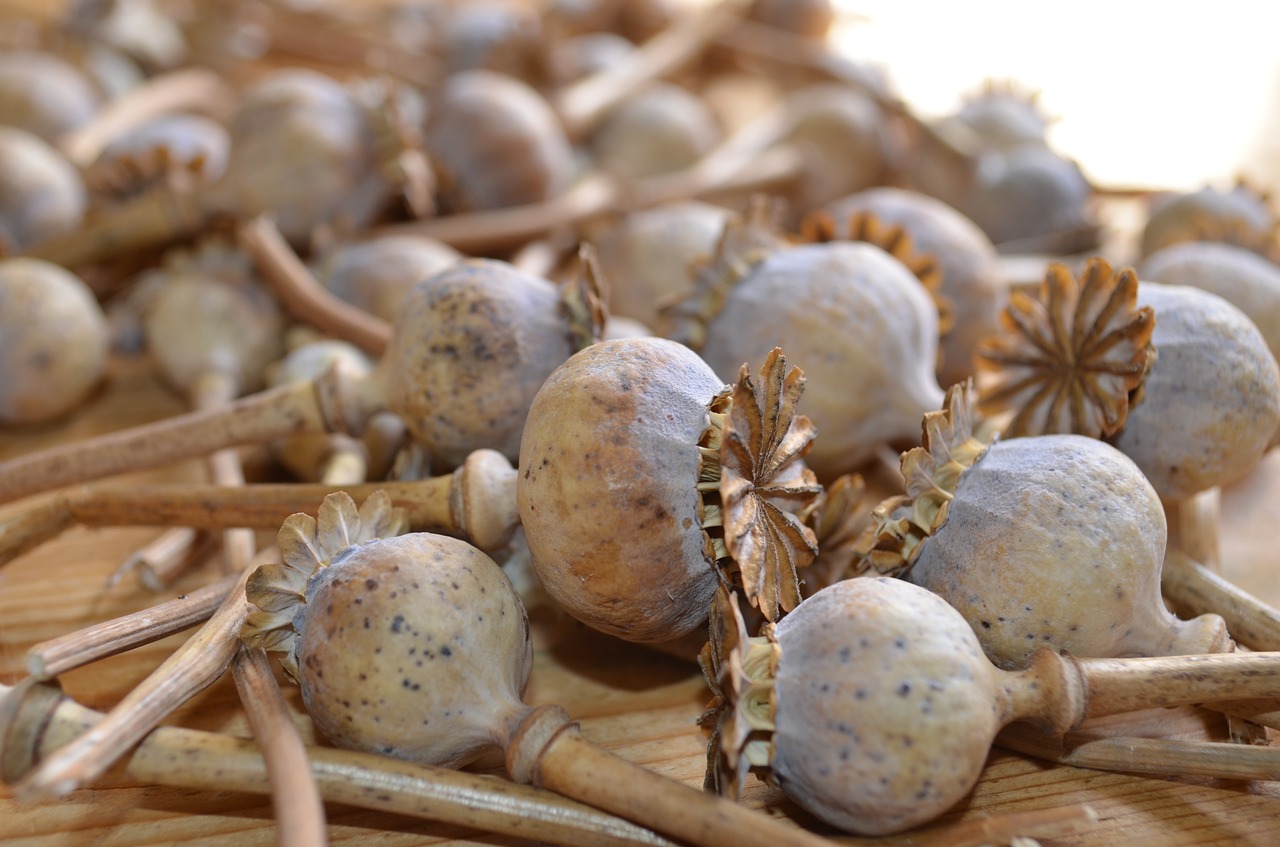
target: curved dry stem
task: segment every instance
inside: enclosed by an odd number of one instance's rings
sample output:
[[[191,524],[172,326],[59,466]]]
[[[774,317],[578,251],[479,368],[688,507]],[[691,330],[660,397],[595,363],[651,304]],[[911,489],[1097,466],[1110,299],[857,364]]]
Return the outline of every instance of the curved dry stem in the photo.
[[[299,320],[330,336],[349,342],[372,356],[379,357],[386,351],[392,336],[392,328],[389,323],[338,298],[320,284],[301,261],[270,218],[261,216],[240,225],[237,230],[239,245],[249,254],[285,310]]]
[[[328,843],[325,811],[319,789],[308,765],[305,745],[290,717],[287,705],[277,683],[265,653],[261,648],[250,648],[242,644],[232,663],[233,676],[252,731],[264,757],[278,829],[277,844],[281,847],[323,847]]]
[[[416,765],[382,757],[327,748],[309,748],[308,765],[325,800],[377,811],[400,814],[516,837],[580,847],[674,847],[673,843],[633,824],[548,792],[489,776]],[[123,765],[124,776],[141,782],[212,791],[239,791],[265,795],[270,790],[262,756],[253,742],[229,736],[174,727],[161,727],[149,733]],[[5,766],[0,778],[13,781],[101,720],[103,716],[70,700],[51,687],[27,685],[12,689],[0,685],[0,760]]]

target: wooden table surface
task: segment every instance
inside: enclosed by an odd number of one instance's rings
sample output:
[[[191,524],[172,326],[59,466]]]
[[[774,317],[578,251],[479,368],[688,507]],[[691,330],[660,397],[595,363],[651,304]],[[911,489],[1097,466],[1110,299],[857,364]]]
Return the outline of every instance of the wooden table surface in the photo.
[[[1044,840],[1046,845],[1184,845],[1280,843],[1280,783],[1150,778],[1057,767],[996,750],[972,796],[938,823],[942,826],[999,812],[1050,808],[1087,801],[1101,815],[1097,824],[1083,832]],[[692,785],[701,783],[706,735],[694,724],[709,695],[694,665],[595,634],[541,603],[532,603],[537,658],[527,699],[533,703],[561,702],[582,725],[585,735],[624,757]],[[23,806],[0,786],[0,843],[17,846],[194,844],[245,847],[274,842],[272,815],[267,798],[235,793],[208,793],[136,784],[115,773],[55,804]],[[214,558],[161,596],[128,579],[109,589],[105,582],[129,551],[158,534],[147,528],[77,529],[0,569],[0,683],[12,684],[24,674],[25,653],[33,643],[191,591],[218,572]],[[35,430],[0,433],[0,460],[51,444],[179,412],[182,404],[156,382],[145,360],[116,360],[104,389],[72,419]],[[1271,535],[1280,511],[1280,458],[1226,494],[1226,573],[1271,602],[1280,602],[1280,584],[1268,570],[1275,553]],[[394,845],[519,843],[481,833],[344,807],[328,807],[333,843]],[[72,697],[95,708],[108,709],[183,640],[182,634],[65,675],[61,682]],[[230,679],[224,679],[176,713],[169,723],[245,736],[249,734]],[[1184,735],[1199,736],[1202,723],[1186,712],[1146,714],[1129,722],[1129,729],[1175,728]],[[753,781],[745,801],[814,825],[774,790]],[[139,481],[193,479],[200,472],[195,464],[134,476]],[[285,691],[307,738],[315,740],[295,689]],[[496,756],[480,762],[479,769],[496,769]],[[892,843],[910,844],[915,835],[893,839]]]

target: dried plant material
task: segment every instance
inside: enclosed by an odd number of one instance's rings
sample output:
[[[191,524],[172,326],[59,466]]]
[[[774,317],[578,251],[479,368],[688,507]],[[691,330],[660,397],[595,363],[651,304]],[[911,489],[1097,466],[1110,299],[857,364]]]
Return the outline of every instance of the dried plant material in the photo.
[[[954,324],[954,305],[941,291],[943,276],[942,269],[935,254],[918,252],[910,235],[902,225],[885,223],[873,212],[864,210],[852,213],[847,217],[844,231],[839,231],[835,219],[828,210],[821,209],[808,213],[801,222],[800,241],[804,243],[824,243],[837,240],[869,243],[880,248],[903,264],[920,280],[939,310],[939,336],[947,334]]]
[[[781,200],[754,195],[745,216],[727,222],[713,257],[695,262],[691,267],[694,280],[691,293],[683,299],[663,308],[663,319],[668,322],[668,337],[696,350],[701,348],[706,339],[706,325],[722,308],[735,284],[749,274],[752,268],[770,253],[786,245],[782,232],[782,220],[785,208]]]
[[[601,340],[608,314],[605,304],[607,300],[608,282],[600,265],[595,248],[584,241],[579,250],[579,274],[563,286],[561,296],[567,310],[573,353]]]
[[[991,442],[981,425],[975,426],[974,406],[976,399],[973,385],[970,381],[950,387],[946,394],[942,410],[925,414],[923,425],[923,445],[903,454],[901,464],[908,494],[887,499],[872,510],[872,524],[859,540],[857,549],[863,560],[860,570],[870,569],[885,575],[897,575],[909,568],[919,554],[920,545],[946,523],[948,508],[962,473],[977,462]]]
[[[979,346],[976,356],[982,378],[979,409],[988,415],[1012,409],[1015,414],[1003,433],[1008,436],[1072,433],[1097,438],[1115,434],[1124,426],[1131,406],[1139,402],[1141,386],[1156,357],[1151,341],[1156,319],[1151,307],[1137,307],[1138,279],[1131,268],[1115,273],[1105,259],[1092,258],[1078,281],[1064,264],[1051,263],[1037,298],[1016,290],[1000,320],[1004,331]]]
[[[810,594],[839,580],[856,576],[861,570],[862,558],[858,551],[858,543],[870,520],[871,506],[866,499],[867,485],[860,474],[845,474],[827,486],[806,521],[814,533],[818,547],[818,554],[807,570],[802,585],[805,593]]]
[[[292,680],[298,680],[297,652],[298,634],[294,627],[295,618],[305,604],[306,587],[312,576],[342,550],[377,539],[399,536],[408,530],[404,509],[392,507],[389,496],[379,491],[370,496],[358,510],[352,497],[344,492],[327,495],[315,518],[299,513],[286,520],[276,538],[283,561],[260,566],[250,577],[246,586],[246,598],[257,608],[249,613],[241,632],[241,638],[248,645],[282,653],[281,663]]]
[[[751,378],[748,367],[743,364],[724,423],[719,490],[723,515],[725,547],[740,576],[746,598],[771,621],[795,607],[801,598],[797,571],[811,563],[818,552],[816,536],[803,520],[823,491],[812,471],[802,461],[817,432],[807,417],[795,413],[804,385],[804,376],[797,367],[787,371],[783,353],[775,347],[762,367],[758,383]]]
[[[714,696],[699,722],[712,729],[708,750],[708,765],[704,789],[739,800],[743,781],[751,767],[767,767],[772,758],[770,734],[774,731],[772,685],[778,659],[778,646],[770,636],[772,625],[767,623],[761,636],[750,638],[735,593],[722,584],[713,600],[710,616],[710,637],[699,656],[699,664]]]

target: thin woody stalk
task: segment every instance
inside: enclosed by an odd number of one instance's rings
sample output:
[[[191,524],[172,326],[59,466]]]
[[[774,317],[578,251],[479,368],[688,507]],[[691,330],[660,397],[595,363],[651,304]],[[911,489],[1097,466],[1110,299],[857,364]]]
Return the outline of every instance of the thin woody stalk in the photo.
[[[377,811],[395,813],[522,838],[586,847],[673,847],[672,843],[642,828],[554,794],[493,777],[423,766],[377,756],[325,748],[308,748],[308,765],[325,800]],[[199,790],[268,793],[268,780],[262,756],[253,742],[229,736],[174,727],[161,727],[148,734],[122,765],[124,775],[137,781]],[[11,783],[102,719],[102,715],[77,704],[50,686],[29,686],[25,692],[0,686],[0,762],[5,765],[0,777]]]
[[[183,484],[147,486],[91,486],[50,499],[0,525],[0,566],[77,524],[91,526],[168,525],[212,529],[234,527],[269,530],[278,528],[290,514],[315,510],[328,494],[340,489],[364,499],[381,489],[387,493],[395,507],[404,509],[411,529],[463,536],[483,550],[499,550],[507,544],[518,522],[515,505],[515,471],[503,455],[491,450],[477,450],[452,474],[419,481],[371,483],[357,486],[313,484],[259,484],[236,487]]]

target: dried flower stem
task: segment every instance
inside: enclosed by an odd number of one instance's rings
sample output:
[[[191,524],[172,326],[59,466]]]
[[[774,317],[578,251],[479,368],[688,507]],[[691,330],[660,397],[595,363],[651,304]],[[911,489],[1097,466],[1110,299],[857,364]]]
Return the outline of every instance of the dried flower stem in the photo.
[[[108,581],[109,586],[119,582],[127,574],[136,571],[140,582],[151,591],[162,591],[180,575],[202,545],[204,538],[200,532],[190,527],[176,527],[166,531],[128,556]]]
[[[392,338],[392,328],[389,323],[341,300],[322,286],[301,261],[270,218],[261,216],[240,225],[237,230],[239,244],[249,254],[287,312],[325,334],[347,341],[375,357],[383,355]]]
[[[1168,524],[1168,543],[1170,547],[1175,547],[1197,562],[1218,573],[1222,571],[1220,536],[1221,510],[1221,489],[1217,485],[1184,499],[1164,503]]]
[[[193,181],[178,171],[155,187],[125,202],[91,214],[75,231],[42,241],[20,254],[70,267],[93,264],[196,234],[208,223],[209,215]]]
[[[549,792],[482,775],[416,765],[382,757],[327,748],[309,748],[309,766],[326,801],[431,820],[517,837],[581,847],[673,847],[671,842],[637,826]],[[261,755],[253,742],[229,736],[174,727],[161,727],[149,733],[123,765],[123,774],[138,781],[202,790],[268,793],[268,779]],[[25,692],[0,686],[0,778],[15,782],[30,769],[102,719],[101,714],[81,706],[48,686],[34,686]]]
[[[241,527],[266,530],[277,529],[290,514],[313,511],[336,487],[322,484],[222,486],[176,484],[149,486],[93,487],[50,499],[0,525],[0,565],[77,524],[92,526],[170,525],[210,529]],[[416,531],[431,531],[463,537],[482,550],[495,551],[507,545],[518,522],[515,503],[515,471],[502,454],[487,449],[473,452],[459,469],[447,475],[411,482],[385,482],[339,487],[361,501],[377,490],[385,490],[396,507],[404,508],[411,528]]]
[[[70,670],[157,640],[205,621],[213,614],[239,580],[239,575],[229,575],[188,595],[34,645],[27,653],[27,671],[36,679],[51,679]]]
[[[1064,765],[1100,770],[1168,776],[1189,776],[1249,780],[1280,780],[1280,748],[1253,746],[1219,742],[1100,736],[1084,732],[1072,732],[1062,736],[1050,735],[1023,722],[1006,726],[995,740],[997,745],[1020,753]]]
[[[326,431],[341,425],[344,416],[334,409],[325,410],[326,401],[334,399],[324,383],[328,376],[341,383],[341,376],[332,371],[316,380],[293,383],[243,398],[222,409],[202,411],[33,453],[0,463],[0,502],[7,502],[31,494],[91,479],[169,464],[236,444],[258,443],[302,431]]]
[[[199,377],[190,389],[193,408],[198,411],[214,411],[226,408],[239,396],[241,387],[238,380],[221,370],[212,369]],[[223,564],[225,573],[239,573],[247,567],[256,552],[256,539],[252,530],[244,528],[229,528],[222,532]],[[242,487],[245,483],[243,468],[238,451],[232,447],[212,452],[206,459],[210,481],[219,486]]]
[[[1054,808],[1001,814],[938,828],[933,831],[914,833],[908,842],[916,847],[970,847],[1011,843],[1017,837],[1056,838],[1070,835],[1095,824],[1099,814],[1088,804],[1073,804]]]
[[[232,112],[237,97],[230,86],[217,74],[207,69],[191,68],[158,75],[104,106],[91,121],[59,139],[59,146],[70,161],[82,169],[93,163],[110,141],[154,118],[168,113],[196,109],[222,121]]]
[[[1240,588],[1209,568],[1191,558],[1179,549],[1171,547],[1166,551],[1161,580],[1162,589],[1166,597],[1183,610],[1193,614],[1216,613],[1226,620],[1228,630],[1236,642],[1251,649],[1269,651],[1280,650],[1280,611]]]
[[[239,631],[252,607],[245,598],[243,585],[254,568],[249,566],[242,573],[238,581],[211,619],[190,639],[112,709],[104,720],[66,746],[25,777],[16,787],[17,795],[28,800],[50,799],[67,794],[95,780],[176,708],[215,681],[225,672],[239,644]],[[273,549],[260,556],[262,562],[279,553]]]
[[[508,772],[517,781],[551,789],[610,812],[636,820],[644,820],[688,843],[703,845],[757,845],[775,847],[819,847],[830,842],[807,831],[786,824],[721,797],[693,789],[617,757],[585,739],[560,706],[529,707],[504,744]]]
[[[568,86],[552,98],[552,103],[570,138],[580,138],[587,134],[621,101],[647,83],[665,75],[689,61],[711,41],[734,25],[744,14],[748,4],[742,0],[722,0],[705,9],[690,13],[648,41],[621,61],[602,71]]]
[[[325,811],[319,790],[308,763],[305,745],[290,717],[287,705],[277,683],[264,650],[241,645],[232,664],[233,676],[253,734],[263,754],[278,828],[277,844],[281,847],[322,847],[328,843]]]

